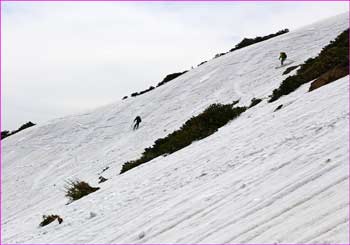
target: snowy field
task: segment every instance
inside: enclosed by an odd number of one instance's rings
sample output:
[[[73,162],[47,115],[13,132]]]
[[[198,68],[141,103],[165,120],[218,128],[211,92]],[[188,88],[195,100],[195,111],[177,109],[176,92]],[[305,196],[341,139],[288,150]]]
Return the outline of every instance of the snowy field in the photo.
[[[307,92],[310,84],[306,84],[295,92],[272,103],[267,103],[267,96],[286,78],[281,74],[288,67],[277,69],[279,52],[286,51],[291,66],[301,64],[308,58],[316,56],[322,48],[349,26],[348,13],[340,15],[228,54],[213,60],[144,95],[128,99],[82,114],[57,119],[25,130],[4,140],[2,144],[2,243],[349,243],[349,152],[348,148],[349,122],[349,75],[312,92]],[[141,166],[119,175],[122,163],[138,158],[146,147],[151,146],[156,139],[163,137],[177,129],[192,116],[200,113],[209,105],[217,102],[229,103],[240,98],[240,105],[248,105],[253,97],[264,98],[263,102],[248,110],[214,134],[166,157],[159,157]],[[68,205],[64,190],[65,181],[78,178],[102,189]],[[58,214],[64,219],[62,225],[55,222],[45,227],[38,228],[44,214]],[[137,114],[143,118],[139,131],[131,131],[131,123]],[[97,184],[101,171],[109,167],[102,175],[110,180],[101,184]],[[274,112],[281,103],[283,109]]]

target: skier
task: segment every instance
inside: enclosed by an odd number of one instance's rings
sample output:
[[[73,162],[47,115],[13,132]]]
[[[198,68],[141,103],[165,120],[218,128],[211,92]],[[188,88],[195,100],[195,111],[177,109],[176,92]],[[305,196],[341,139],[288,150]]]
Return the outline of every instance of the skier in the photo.
[[[283,62],[287,59],[287,56],[285,52],[281,52],[279,58],[280,61],[281,59],[281,66],[283,66]]]
[[[134,125],[133,130],[135,130],[139,128],[139,125],[141,122],[142,121],[140,116],[137,116],[134,120],[135,125],[134,123]]]

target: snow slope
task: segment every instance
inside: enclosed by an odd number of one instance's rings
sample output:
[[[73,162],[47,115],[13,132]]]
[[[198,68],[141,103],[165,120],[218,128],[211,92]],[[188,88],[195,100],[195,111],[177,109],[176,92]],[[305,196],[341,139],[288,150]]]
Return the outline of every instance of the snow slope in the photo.
[[[239,99],[241,105],[248,105],[253,97],[266,99],[285,77],[281,75],[285,69],[277,69],[279,51],[285,51],[293,65],[300,64],[308,58],[316,56],[322,48],[349,26],[348,12],[269,40],[236,51],[211,61],[146,94],[125,100],[83,114],[61,118],[30,128],[2,141],[2,243],[349,243],[349,180],[348,121],[349,117],[348,98],[348,76],[312,92],[307,92],[309,84],[273,103],[263,102],[250,109],[212,135],[166,157],[160,157],[118,176],[122,163],[135,159],[158,138],[163,137],[177,129],[187,120],[215,102],[226,103]],[[68,205],[64,192],[65,180],[78,178],[102,189]],[[60,214],[64,220],[63,224],[54,223],[42,228],[38,227],[43,214]],[[132,132],[131,123],[136,115],[141,115],[143,121],[139,130]],[[97,185],[99,175],[106,166],[110,168],[101,174],[110,180]],[[284,105],[280,111],[272,112],[280,103]]]

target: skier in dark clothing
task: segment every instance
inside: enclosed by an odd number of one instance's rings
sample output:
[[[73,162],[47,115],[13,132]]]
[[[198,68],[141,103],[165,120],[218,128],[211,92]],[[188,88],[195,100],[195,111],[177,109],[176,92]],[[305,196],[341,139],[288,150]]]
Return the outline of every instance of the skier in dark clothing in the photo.
[[[281,61],[281,65],[282,67],[284,62],[287,58],[287,56],[285,52],[281,52],[279,58]]]
[[[142,121],[140,116],[137,116],[134,120],[134,124],[135,122],[133,129],[135,130],[139,128],[139,125],[141,122]]]

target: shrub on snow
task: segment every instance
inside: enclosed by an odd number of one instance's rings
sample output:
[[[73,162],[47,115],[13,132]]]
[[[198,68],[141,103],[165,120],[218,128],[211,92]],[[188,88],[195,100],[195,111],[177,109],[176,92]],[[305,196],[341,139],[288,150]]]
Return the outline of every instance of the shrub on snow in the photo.
[[[65,185],[66,194],[65,196],[69,198],[71,202],[79,199],[87,195],[100,189],[99,187],[92,187],[87,183],[83,181],[76,180],[74,181],[68,181],[66,187]]]

